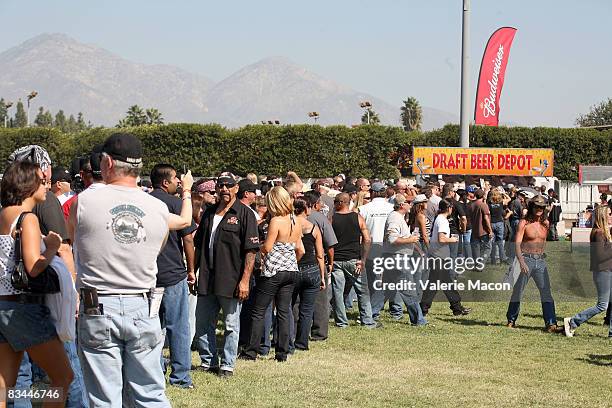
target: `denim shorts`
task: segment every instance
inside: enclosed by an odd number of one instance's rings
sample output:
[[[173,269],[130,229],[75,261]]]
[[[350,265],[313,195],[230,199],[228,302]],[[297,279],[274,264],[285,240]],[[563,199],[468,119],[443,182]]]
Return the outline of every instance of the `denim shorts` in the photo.
[[[34,346],[45,343],[57,337],[56,329],[51,320],[50,312],[47,306],[39,304],[14,302],[15,301],[0,301],[0,343],[7,343],[12,347],[15,352],[23,351]]]

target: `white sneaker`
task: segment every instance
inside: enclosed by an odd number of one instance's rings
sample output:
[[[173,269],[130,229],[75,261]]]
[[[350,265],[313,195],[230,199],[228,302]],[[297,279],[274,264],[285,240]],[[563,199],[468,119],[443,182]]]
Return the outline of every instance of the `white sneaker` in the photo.
[[[566,317],[565,319],[564,317],[564,330],[566,337],[573,337],[574,335],[575,330],[573,330],[572,331],[570,321],[571,323],[571,319],[570,317]]]

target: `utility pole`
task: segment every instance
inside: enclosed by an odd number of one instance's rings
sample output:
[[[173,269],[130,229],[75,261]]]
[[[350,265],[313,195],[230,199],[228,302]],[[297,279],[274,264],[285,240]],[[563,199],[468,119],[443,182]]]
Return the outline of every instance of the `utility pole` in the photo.
[[[460,128],[461,132],[460,137],[460,146],[466,148],[470,146],[469,135],[470,110],[469,97],[469,87],[470,57],[469,24],[470,4],[470,0],[463,0],[462,42],[462,54],[461,77],[461,95],[460,118]]]

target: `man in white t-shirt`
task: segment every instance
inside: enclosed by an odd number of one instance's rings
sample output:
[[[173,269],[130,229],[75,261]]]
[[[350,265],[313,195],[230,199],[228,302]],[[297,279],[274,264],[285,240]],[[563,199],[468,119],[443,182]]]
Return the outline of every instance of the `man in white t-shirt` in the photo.
[[[379,318],[380,311],[384,308],[384,291],[380,290],[376,290],[373,286],[373,282],[381,277],[373,273],[373,259],[382,256],[386,222],[389,215],[393,212],[394,208],[393,204],[389,203],[386,198],[386,186],[380,182],[374,182],[371,186],[371,202],[360,207],[359,212],[364,219],[371,236],[372,244],[366,264],[367,277],[370,294],[373,316],[375,320]],[[402,319],[403,309],[399,295],[390,300],[390,313],[393,318],[397,320]]]
[[[385,258],[400,256],[406,259],[413,256],[414,245],[419,240],[418,235],[414,235],[410,234],[410,229],[406,222],[406,218],[410,210],[411,206],[403,194],[397,194],[394,203],[394,210],[388,217],[386,222],[384,242],[385,246]],[[396,290],[387,290],[385,297],[390,299],[391,302],[398,301],[397,296],[406,306],[411,324],[416,325],[425,325],[427,322],[424,317],[419,302],[419,287],[412,288],[407,288],[400,291]],[[396,283],[405,282],[411,282],[418,286],[421,279],[421,267],[414,268],[396,265],[393,271],[388,271],[392,282]]]
[[[155,291],[157,272],[157,257],[170,230],[183,229],[191,224],[192,213],[190,189],[194,181],[189,171],[182,180],[184,191],[180,215],[170,214],[166,205],[138,188],[136,181],[142,166],[142,143],[134,136],[127,133],[115,133],[108,138],[103,146],[100,161],[102,176],[107,186],[102,189],[88,190],[76,197],[68,222],[74,226],[74,240],[78,248],[77,267],[77,286],[82,294],[78,321],[79,351],[85,385],[91,406],[140,406],[171,407],[165,393],[165,380],[160,361],[163,346],[161,325],[158,315],[161,294]],[[128,395],[132,400],[124,401],[123,395]]]
[[[432,227],[432,232],[430,240],[429,253],[430,256],[428,264],[430,268],[429,280],[429,284],[423,293],[421,303],[421,308],[424,315],[428,313],[438,289],[431,289],[433,285],[438,286],[437,283],[451,283],[450,271],[447,267],[447,261],[451,259],[449,244],[458,242],[458,236],[451,236],[450,231],[450,225],[448,219],[453,210],[452,204],[446,200],[441,200],[439,204],[439,210]],[[450,304],[450,308],[455,316],[466,315],[472,310],[461,305],[461,297],[456,289],[451,288],[443,291]]]

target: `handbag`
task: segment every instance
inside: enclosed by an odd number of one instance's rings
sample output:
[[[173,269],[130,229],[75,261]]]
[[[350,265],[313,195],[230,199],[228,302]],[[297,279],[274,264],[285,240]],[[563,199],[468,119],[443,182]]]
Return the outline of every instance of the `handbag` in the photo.
[[[15,250],[14,254],[15,268],[11,275],[11,283],[16,290],[30,293],[41,294],[51,294],[60,292],[60,285],[58,275],[51,265],[48,265],[45,270],[35,277],[31,277],[27,272],[24,265],[22,255],[21,226],[24,216],[30,212],[24,212],[19,216],[15,230]]]

